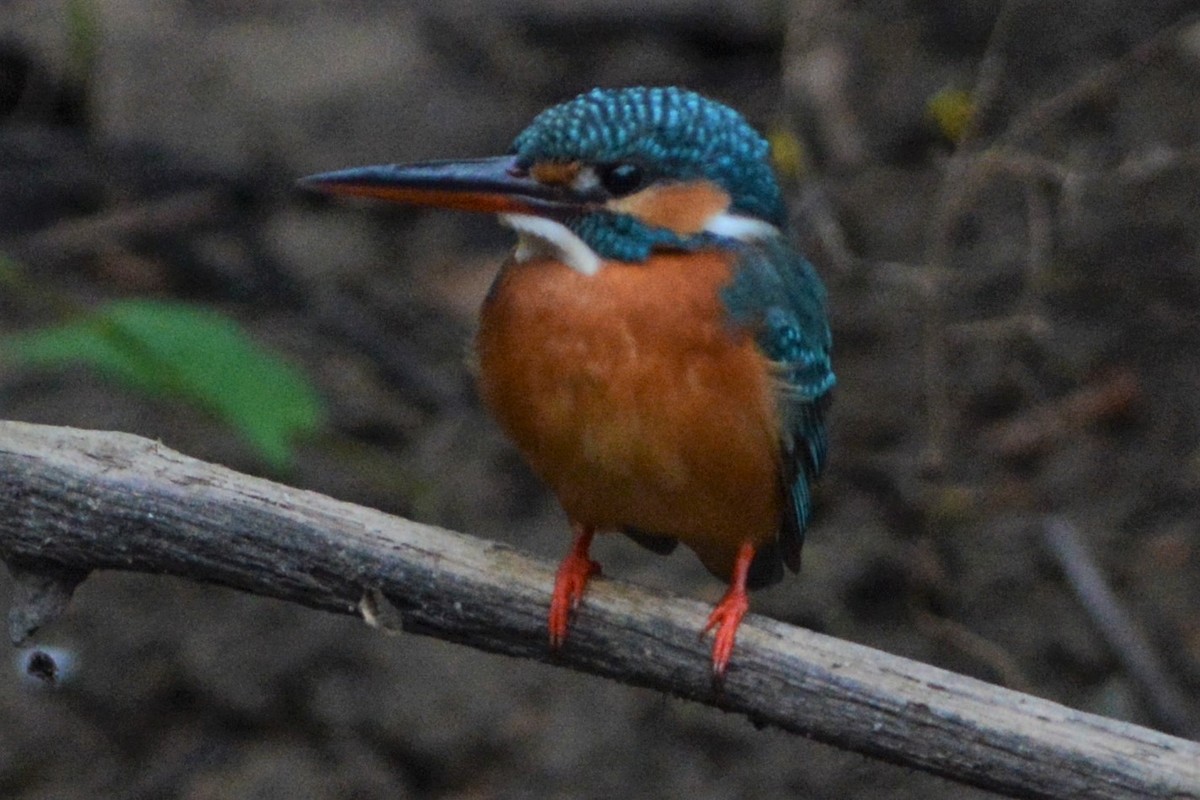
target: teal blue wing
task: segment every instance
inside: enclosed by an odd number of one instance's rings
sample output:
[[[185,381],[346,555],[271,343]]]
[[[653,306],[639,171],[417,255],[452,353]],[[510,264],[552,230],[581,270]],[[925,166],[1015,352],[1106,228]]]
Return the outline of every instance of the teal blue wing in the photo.
[[[827,449],[825,414],[835,379],[830,360],[831,338],[826,312],[824,288],[812,265],[779,236],[764,241],[740,246],[734,280],[721,296],[734,324],[752,329],[757,345],[775,365],[779,401],[783,491],[786,497],[785,512],[776,546],[762,548],[751,570],[749,586],[769,585],[782,577],[784,564],[794,572],[799,568],[801,547],[812,509],[811,486],[823,470]]]

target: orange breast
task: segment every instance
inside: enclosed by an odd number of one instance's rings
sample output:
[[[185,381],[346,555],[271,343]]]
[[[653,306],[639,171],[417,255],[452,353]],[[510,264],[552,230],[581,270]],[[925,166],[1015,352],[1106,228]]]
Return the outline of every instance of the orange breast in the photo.
[[[781,509],[777,418],[767,363],[748,335],[728,325],[717,293],[730,279],[729,256],[718,251],[695,254],[657,254],[644,264],[607,263],[591,277],[548,259],[506,264],[484,306],[477,341],[482,398],[542,479],[553,489],[571,519],[608,531],[628,526],[682,540],[714,574],[728,578],[739,546],[746,541],[758,545],[776,536]]]

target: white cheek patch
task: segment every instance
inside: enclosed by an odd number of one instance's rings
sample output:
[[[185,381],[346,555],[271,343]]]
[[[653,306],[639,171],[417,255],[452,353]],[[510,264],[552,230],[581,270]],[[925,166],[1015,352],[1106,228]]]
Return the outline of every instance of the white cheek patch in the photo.
[[[546,218],[523,214],[502,214],[498,216],[502,223],[514,229],[518,234],[518,244],[513,256],[517,262],[524,262],[539,256],[549,256],[559,259],[572,269],[586,276],[596,275],[602,265],[602,259],[583,240],[562,224]]]
[[[725,211],[714,215],[705,223],[704,230],[716,235],[741,241],[755,241],[779,235],[780,231],[777,227],[765,221],[734,214]]]
[[[600,269],[604,261],[590,246],[563,224],[546,218],[524,214],[500,214],[499,221],[518,232],[518,244],[513,256],[517,262],[525,262],[537,257],[547,256],[560,260],[572,269],[586,276],[594,276]],[[779,235],[778,227],[764,221],[723,211],[714,215],[706,222],[703,230],[714,235],[741,241],[755,241]]]

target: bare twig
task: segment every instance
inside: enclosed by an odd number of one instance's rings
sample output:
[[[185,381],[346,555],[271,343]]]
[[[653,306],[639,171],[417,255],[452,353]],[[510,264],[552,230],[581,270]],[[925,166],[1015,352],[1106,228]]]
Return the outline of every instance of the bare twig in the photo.
[[[15,249],[28,261],[48,257],[62,258],[96,251],[98,244],[149,232],[185,229],[211,222],[225,205],[220,191],[213,189],[198,189],[117,207],[89,216],[65,220],[15,242]]]
[[[1143,695],[1155,719],[1169,729],[1181,734],[1195,737],[1200,734],[1200,723],[1189,713],[1190,703],[1182,689],[1165,668],[1132,616],[1112,591],[1074,526],[1063,518],[1052,517],[1045,519],[1041,527],[1043,541],[1062,569],[1084,608]]]
[[[1043,130],[1083,104],[1127,80],[1177,42],[1181,32],[1197,22],[1200,16],[1194,13],[1182,17],[1141,42],[1122,57],[1104,66],[1060,92],[1032,106],[1017,116],[999,137],[1001,144],[1016,145]]]
[[[922,356],[928,436],[923,462],[934,477],[944,469],[951,435],[956,423],[955,407],[950,400],[947,346],[943,335],[946,328],[945,285],[951,270],[957,225],[996,174],[1007,174],[1029,181],[1039,177],[1064,183],[1071,174],[1051,161],[1022,151],[1032,138],[1087,101],[1131,78],[1148,62],[1164,53],[1197,18],[1195,14],[1187,15],[1138,44],[1123,57],[1101,67],[1055,95],[1033,105],[1015,117],[989,141],[981,138],[985,126],[981,119],[995,104],[1003,76],[1002,48],[1011,35],[1018,12],[1033,7],[1022,0],[1009,0],[996,20],[978,73],[973,95],[977,110],[959,147],[946,165],[929,229],[925,280],[922,285]],[[1042,198],[1026,195],[1040,206],[1030,208],[1030,250],[1035,256],[1051,242],[1054,220],[1047,217]]]
[[[1041,452],[1070,434],[1082,430],[1095,423],[1125,414],[1136,403],[1141,392],[1137,377],[1129,370],[1120,370],[1093,384],[1084,386],[1062,397],[1034,407],[1017,417],[993,427],[985,433],[984,441],[993,452],[1009,458],[1027,457]]]
[[[1024,0],[1008,0],[1001,9],[993,25],[984,54],[980,61],[972,97],[974,109],[959,141],[959,147],[970,147],[985,129],[984,123],[998,101],[1002,82],[1004,62],[1002,54],[1003,45],[1007,43],[1014,25],[1020,18],[1018,12],[1022,7],[1032,5]]]
[[[1045,284],[1053,249],[1054,219],[1050,201],[1044,186],[1037,180],[1026,180],[1024,184],[1027,221],[1027,232],[1028,252],[1026,260],[1022,294],[1017,313],[1032,318],[1045,319],[1044,298]]]
[[[699,602],[657,595],[617,581],[598,579],[590,588],[563,653],[552,659],[546,648],[545,613],[554,568],[505,546],[426,526],[196,461],[135,436],[0,422],[0,557],[27,574],[76,575],[98,569],[120,569],[181,576],[347,614],[495,652],[546,661],[687,697],[838,746],[1018,797],[1200,798],[1200,745],[1128,724],[1091,715],[959,675],[753,615],[743,624],[732,668],[721,688],[711,684],[707,645],[696,637],[708,610]]]
[[[861,261],[851,249],[844,230],[819,181],[814,180],[805,184],[800,191],[800,205],[801,215],[819,243],[822,256],[821,263],[822,268],[829,268],[836,273],[847,274]]]
[[[943,642],[970,657],[989,667],[1006,686],[1022,691],[1028,691],[1030,685],[1019,665],[1010,653],[991,641],[954,620],[939,616],[924,608],[915,607],[909,610],[917,627],[925,636]]]
[[[853,61],[849,53],[850,47],[842,33],[852,24],[846,17],[842,4],[828,0],[802,0],[791,5],[785,33],[782,70],[782,87],[787,109],[805,108],[813,120],[822,146],[832,164],[845,168],[861,164],[866,155],[866,144],[859,119],[850,101],[852,94],[850,88]]]
[[[945,281],[955,249],[955,227],[986,182],[988,158],[980,158],[982,118],[995,105],[1002,81],[1003,66],[1002,49],[1011,32],[1021,0],[1008,0],[993,26],[972,94],[976,109],[963,133],[960,145],[946,165],[936,201],[927,240],[926,257],[926,275],[922,285],[922,381],[925,388],[925,407],[927,438],[922,460],[926,473],[935,478],[940,476],[945,467],[949,439],[957,418],[950,397],[948,358],[944,332],[947,324],[945,302]]]

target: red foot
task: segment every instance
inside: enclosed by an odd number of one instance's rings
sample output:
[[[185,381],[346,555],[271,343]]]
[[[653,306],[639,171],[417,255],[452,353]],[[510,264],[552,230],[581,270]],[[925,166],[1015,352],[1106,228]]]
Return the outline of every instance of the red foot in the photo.
[[[562,646],[567,636],[569,616],[578,606],[590,577],[600,573],[600,564],[590,559],[588,551],[595,531],[589,526],[573,525],[576,535],[572,548],[560,563],[556,576],[549,612],[549,633],[551,650],[557,650]]]
[[[737,629],[749,608],[749,598],[745,587],[748,571],[755,554],[754,546],[746,542],[741,546],[736,560],[730,588],[716,606],[711,614],[701,635],[716,629],[712,654],[712,666],[714,679],[723,680],[735,645]]]

